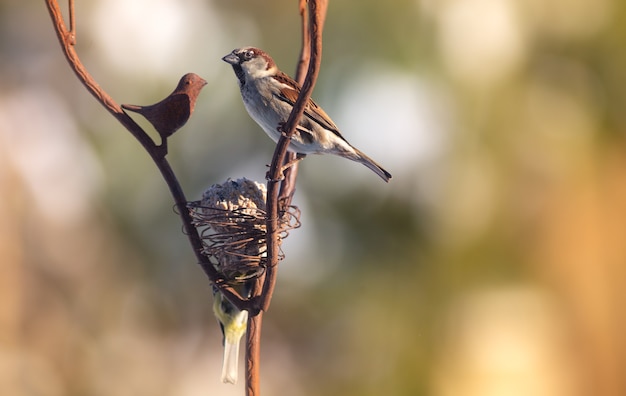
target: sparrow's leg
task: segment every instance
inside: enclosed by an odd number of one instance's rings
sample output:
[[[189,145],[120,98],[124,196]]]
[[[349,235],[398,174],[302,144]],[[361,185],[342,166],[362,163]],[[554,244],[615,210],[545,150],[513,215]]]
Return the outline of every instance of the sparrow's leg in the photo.
[[[291,139],[291,137],[287,136],[287,131],[285,131],[285,127],[286,123],[281,121],[278,125],[277,127],[277,131],[281,133],[281,135],[285,137],[286,138]]]
[[[292,160],[285,164],[281,167],[281,174],[282,174],[288,169],[305,158],[306,156],[306,154],[300,153],[296,153],[296,157]]]
[[[306,157],[306,154],[298,153],[296,153],[296,157],[292,160],[285,164],[280,168],[280,177],[274,181],[271,177],[269,171],[266,174],[266,180],[269,180],[277,182],[284,180],[284,172],[291,167]]]
[[[310,129],[301,125],[296,126],[296,128],[294,132],[291,136],[287,136],[287,132],[285,131],[284,127],[286,123],[284,122],[280,122],[276,130],[284,137],[290,140],[296,137],[301,140],[312,142],[313,138]]]

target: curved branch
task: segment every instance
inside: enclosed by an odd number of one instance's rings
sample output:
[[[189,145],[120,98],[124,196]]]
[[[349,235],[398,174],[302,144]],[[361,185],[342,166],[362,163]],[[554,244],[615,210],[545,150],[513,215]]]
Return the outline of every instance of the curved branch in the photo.
[[[296,82],[303,84],[303,88],[297,100],[285,126],[286,136],[281,137],[275,150],[269,172],[267,199],[267,219],[266,223],[267,237],[268,266],[263,277],[257,281],[253,290],[254,302],[260,299],[257,311],[251,312],[248,319],[246,337],[246,396],[260,396],[260,339],[263,314],[269,307],[276,281],[276,268],[278,263],[279,249],[279,212],[284,211],[291,203],[295,190],[295,184],[298,168],[298,162],[288,168],[285,172],[279,189],[281,165],[288,163],[295,158],[295,153],[287,153],[289,138],[294,133],[296,126],[304,111],[304,105],[310,97],[316,81],[321,61],[322,40],[321,35],[327,8],[327,0],[309,0],[307,13],[307,0],[299,0],[299,9],[302,21],[302,46],[296,74]]]
[[[295,80],[301,85],[303,85],[310,60],[311,46],[311,37],[309,29],[309,25],[307,7],[307,0],[300,0],[299,5],[299,11],[301,19],[302,29],[302,38],[301,51],[296,71]],[[296,153],[287,152],[283,164],[293,164],[284,171],[284,179],[280,186],[279,196],[278,201],[281,206],[280,211],[289,206],[295,193],[295,184],[298,171],[299,163],[296,159]]]
[[[68,62],[80,81],[87,89],[140,143],[152,158],[162,175],[173,197],[183,224],[185,233],[189,239],[199,264],[211,281],[216,284],[227,298],[240,309],[247,309],[250,303],[242,298],[239,293],[227,284],[224,279],[213,266],[202,252],[202,241],[197,230],[192,224],[192,220],[186,205],[187,200],[181,187],[169,163],[158,147],[149,136],[131,117],[124,113],[120,106],[102,89],[88,72],[82,63],[74,47],[76,40],[74,21],[74,5],[73,0],[69,0],[69,15],[71,30],[67,29],[57,0],[46,0],[46,4],[53,22],[55,30],[65,56]]]
[[[309,0],[308,4],[310,43],[310,59],[305,80],[298,98],[288,119],[283,129],[285,133],[279,139],[268,174],[267,201],[267,237],[268,265],[266,273],[266,277],[261,294],[260,309],[266,311],[269,307],[276,280],[276,267],[278,263],[279,249],[278,235],[279,231],[279,188],[278,183],[289,179],[281,177],[281,168],[284,163],[290,139],[294,132],[298,123],[304,112],[306,104],[310,98],[319,73],[319,68],[321,63],[322,41],[322,30],[328,4],[327,0]]]

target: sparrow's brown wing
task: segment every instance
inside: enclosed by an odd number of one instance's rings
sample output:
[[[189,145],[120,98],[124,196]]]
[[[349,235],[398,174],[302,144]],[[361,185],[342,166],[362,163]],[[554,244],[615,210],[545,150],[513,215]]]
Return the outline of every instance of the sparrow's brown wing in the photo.
[[[345,140],[334,123],[321,107],[316,104],[312,99],[309,99],[305,108],[304,115],[309,119],[324,128],[332,132],[342,139]],[[293,106],[295,103],[301,90],[298,84],[288,76],[283,73],[278,73],[275,77],[278,81],[288,86],[280,88],[280,95],[277,96],[278,99],[287,103]]]

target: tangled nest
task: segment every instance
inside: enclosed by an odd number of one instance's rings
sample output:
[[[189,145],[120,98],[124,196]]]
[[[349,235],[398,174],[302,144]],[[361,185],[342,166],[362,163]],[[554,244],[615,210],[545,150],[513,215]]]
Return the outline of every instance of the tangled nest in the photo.
[[[214,184],[203,193],[202,200],[190,202],[187,205],[195,226],[198,230],[203,241],[203,252],[228,281],[241,282],[263,275],[267,265],[266,208],[266,192],[265,185],[244,178],[236,180],[228,180],[222,184]],[[300,226],[300,210],[294,206],[290,206],[280,214],[279,229],[279,245],[288,235],[289,231]],[[281,249],[279,260],[285,258]]]

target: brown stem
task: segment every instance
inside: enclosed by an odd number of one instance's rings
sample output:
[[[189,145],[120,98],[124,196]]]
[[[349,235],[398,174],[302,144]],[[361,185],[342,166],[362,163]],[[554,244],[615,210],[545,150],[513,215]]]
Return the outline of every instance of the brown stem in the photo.
[[[216,284],[227,298],[240,309],[247,309],[250,304],[239,295],[236,290],[229,286],[209,261],[207,257],[202,254],[202,241],[196,229],[192,224],[192,220],[186,205],[187,200],[179,183],[169,163],[150,137],[134,120],[124,113],[119,105],[102,89],[88,72],[82,63],[74,47],[76,40],[74,22],[74,5],[73,0],[69,0],[70,30],[66,28],[57,0],[46,0],[46,4],[52,19],[55,30],[65,56],[70,66],[86,88],[139,142],[149,154],[161,173],[168,186],[176,204],[180,216],[184,226],[184,230],[192,246],[199,264],[212,282]]]
[[[309,22],[307,6],[307,0],[300,0],[299,5],[299,9],[302,25],[302,44],[300,58],[296,71],[295,81],[302,85],[306,76],[305,72],[307,71],[310,59],[311,43],[311,37],[309,29]]]
[[[292,136],[310,98],[318,75],[321,62],[322,36],[323,23],[327,7],[327,0],[310,0],[308,2],[311,43],[310,58],[306,77],[299,96],[283,129],[285,133],[279,140],[270,166],[267,196],[267,207],[268,217],[266,222],[268,246],[268,264],[266,272],[266,277],[261,294],[260,309],[266,311],[269,307],[276,280],[276,267],[278,263],[279,249],[279,202],[278,198],[279,190],[279,183],[282,178],[280,172],[285,159],[290,138]]]
[[[69,38],[70,42],[72,45],[76,45],[76,40],[75,19],[75,13],[74,0],[69,0]]]
[[[247,323],[246,336],[246,365],[245,369],[246,375],[246,396],[260,396],[260,339],[262,324],[263,311],[259,311],[255,316],[250,316]]]
[[[262,279],[257,282],[253,291],[255,305],[261,309],[250,313],[246,336],[246,396],[260,396],[260,343],[262,315],[269,307],[276,281],[276,267],[278,262],[279,248],[278,233],[280,212],[284,211],[291,203],[295,190],[295,184],[298,168],[297,163],[286,170],[279,186],[281,164],[286,164],[295,158],[295,153],[287,153],[289,138],[283,136],[279,141],[274,153],[269,173],[267,200],[268,215],[266,224],[267,234],[268,267]],[[294,133],[296,125],[304,111],[304,105],[309,99],[316,81],[321,60],[321,34],[327,7],[327,0],[309,0],[307,13],[307,0],[300,0],[299,9],[302,21],[302,47],[296,74],[296,81],[301,84],[306,84],[307,88],[302,90],[285,126],[286,135],[290,136]],[[308,70],[305,78],[304,70]],[[259,298],[259,306],[255,303]]]
[[[302,37],[301,51],[298,64],[296,70],[295,80],[302,85],[306,76],[306,71],[308,68],[310,57],[311,43],[311,38],[309,30],[309,26],[307,6],[307,0],[299,0],[299,11],[301,19],[302,30],[301,39]],[[279,199],[279,211],[284,211],[290,205],[295,192],[295,184],[298,171],[299,163],[295,161],[297,153],[287,152],[283,164],[285,165],[290,163],[294,164],[287,168],[284,173],[284,181],[280,184]]]

